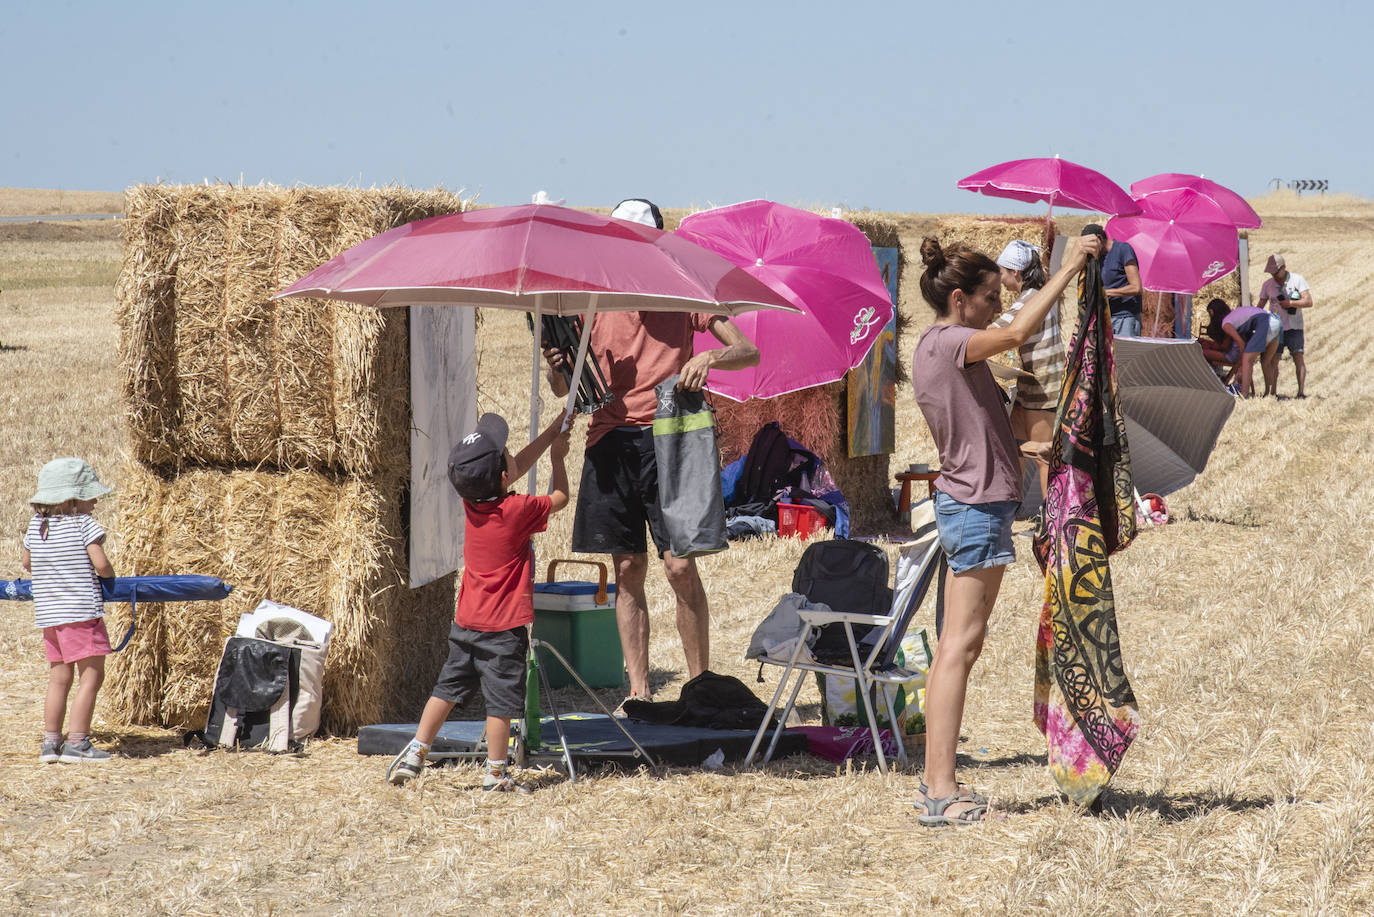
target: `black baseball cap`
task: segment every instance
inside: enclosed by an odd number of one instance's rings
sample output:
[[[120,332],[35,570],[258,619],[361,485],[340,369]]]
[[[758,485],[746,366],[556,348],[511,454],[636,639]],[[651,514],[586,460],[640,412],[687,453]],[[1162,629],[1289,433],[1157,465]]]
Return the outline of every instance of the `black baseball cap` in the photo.
[[[504,455],[508,437],[508,425],[501,416],[489,412],[480,417],[474,430],[463,437],[451,450],[448,461],[448,476],[455,489],[463,499],[477,501],[490,500],[502,494],[502,474],[505,469]]]
[[[1101,225],[1094,223],[1089,223],[1084,226],[1079,236],[1095,235],[1105,240],[1106,236],[1105,230]]]

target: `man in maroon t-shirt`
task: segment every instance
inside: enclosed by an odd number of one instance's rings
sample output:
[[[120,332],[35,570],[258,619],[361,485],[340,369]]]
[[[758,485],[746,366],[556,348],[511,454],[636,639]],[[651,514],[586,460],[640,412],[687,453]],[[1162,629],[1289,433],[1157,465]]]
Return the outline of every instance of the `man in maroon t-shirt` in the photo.
[[[670,551],[658,501],[658,480],[652,433],[656,399],[654,387],[677,372],[683,389],[700,390],[710,369],[735,370],[758,365],[759,351],[737,326],[726,317],[682,312],[604,312],[594,316],[588,357],[597,359],[615,399],[591,415],[572,538],[573,551],[611,554],[616,574],[616,616],[629,679],[630,699],[651,700],[648,672],[649,617],[644,586],[648,568],[647,526],[676,599],[676,620],[690,678],[709,668],[709,604],[694,558],[676,558]],[[663,229],[658,207],[641,199],[630,199],[620,203],[611,215]],[[546,348],[550,384],[556,394],[567,394],[567,381],[558,369],[566,362],[559,352]],[[724,346],[693,355],[693,335],[706,330]]]

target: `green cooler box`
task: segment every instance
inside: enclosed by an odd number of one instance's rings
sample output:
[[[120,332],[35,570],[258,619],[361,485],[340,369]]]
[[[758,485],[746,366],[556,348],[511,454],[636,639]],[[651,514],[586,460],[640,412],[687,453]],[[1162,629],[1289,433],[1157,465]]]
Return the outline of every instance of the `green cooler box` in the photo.
[[[624,664],[614,607],[615,583],[608,584],[606,566],[599,562],[562,559],[549,562],[546,581],[534,585],[534,637],[547,643],[558,651],[590,687],[618,687],[624,681]],[[557,658],[541,648],[538,654],[539,663],[552,689],[574,684],[574,680]],[[599,581],[555,580],[555,568],[561,564],[584,564],[598,567]]]

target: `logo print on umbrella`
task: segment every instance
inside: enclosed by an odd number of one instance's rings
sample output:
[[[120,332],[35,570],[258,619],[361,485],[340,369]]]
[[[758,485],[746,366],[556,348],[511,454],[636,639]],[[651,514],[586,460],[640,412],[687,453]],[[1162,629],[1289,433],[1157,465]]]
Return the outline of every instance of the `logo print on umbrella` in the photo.
[[[872,307],[865,307],[854,315],[854,327],[850,335],[850,343],[855,344],[866,337],[869,331],[878,321],[876,309]]]
[[[1208,266],[1202,275],[1203,279],[1209,279],[1225,271],[1225,266],[1222,261],[1214,260]]]

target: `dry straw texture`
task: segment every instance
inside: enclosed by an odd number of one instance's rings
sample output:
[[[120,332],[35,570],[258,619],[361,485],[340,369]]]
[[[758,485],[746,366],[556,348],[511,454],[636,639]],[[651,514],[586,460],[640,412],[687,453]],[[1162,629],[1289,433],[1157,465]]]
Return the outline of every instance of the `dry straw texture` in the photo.
[[[310,470],[285,473],[198,470],[167,478],[131,462],[119,473],[126,489],[121,502],[119,567],[127,574],[198,573],[219,576],[235,587],[227,600],[139,606],[139,631],[114,670],[109,716],[133,723],[171,725],[199,724],[207,711],[219,650],[240,619],[265,597],[312,612],[336,625],[325,670],[325,728],[342,733],[412,707],[432,686],[452,609],[452,578],[414,592],[407,588],[398,487],[387,490],[357,478],[332,478]],[[409,645],[421,647],[419,653],[402,650]]]
[[[1126,666],[1141,704],[1143,727],[1095,817],[1061,803],[1044,768],[1044,741],[1031,723],[1031,647],[1042,587],[1022,536],[996,605],[985,648],[971,679],[959,757],[960,777],[993,797],[994,820],[978,828],[928,832],[913,825],[918,767],[886,777],[798,756],[757,770],[677,768],[650,773],[594,774],[571,785],[552,772],[521,773],[538,791],[524,798],[481,793],[475,768],[437,768],[403,791],[382,782],[386,759],[360,758],[348,739],[313,742],[304,758],[184,751],[178,732],[112,723],[108,687],[96,705],[95,740],[119,756],[101,769],[36,765],[47,666],[28,606],[0,609],[0,815],[0,912],[126,915],[462,913],[483,908],[530,914],[837,914],[1366,915],[1374,912],[1374,679],[1374,532],[1367,517],[1374,498],[1374,382],[1366,368],[1374,334],[1363,320],[1374,252],[1374,205],[1344,202],[1333,216],[1310,209],[1306,198],[1276,214],[1257,203],[1267,225],[1252,235],[1257,254],[1279,249],[1314,288],[1307,330],[1308,400],[1240,402],[1207,469],[1192,486],[1168,498],[1175,522],[1148,530],[1112,563]],[[121,470],[112,283],[10,286],[10,278],[43,276],[54,257],[85,265],[118,264],[116,244],[77,242],[0,250],[6,281],[0,308],[0,415],[14,442],[0,457],[4,569],[17,571],[17,537],[39,465],[58,454],[81,454],[119,489],[96,509],[122,553],[136,548],[114,520],[123,500],[143,499]],[[752,630],[787,584],[805,542],[763,538],[700,562],[712,609],[712,667],[769,693],[742,655]],[[529,338],[520,316],[492,312],[479,333],[479,407],[506,414],[519,441],[529,394]],[[658,569],[649,573],[651,682],[670,700],[685,680],[670,589]],[[901,460],[934,460],[909,386],[897,392]],[[535,541],[540,560],[566,553],[572,513],[561,512]],[[909,249],[930,229],[929,216],[894,215]],[[931,314],[908,282],[901,306],[919,329]],[[816,692],[803,688],[802,715],[816,719]],[[574,483],[580,469],[581,423],[569,459]],[[1292,363],[1283,361],[1279,390],[1293,393]],[[572,691],[556,700],[587,707]]]
[[[417,219],[461,210],[465,203],[453,193],[437,190],[143,185],[126,193],[125,261],[117,289],[120,351],[132,444],[137,460],[166,469],[197,465],[333,470],[361,476],[402,472],[409,463],[405,422],[409,388],[405,313],[329,301],[271,300],[271,295],[341,251],[384,230]]]

